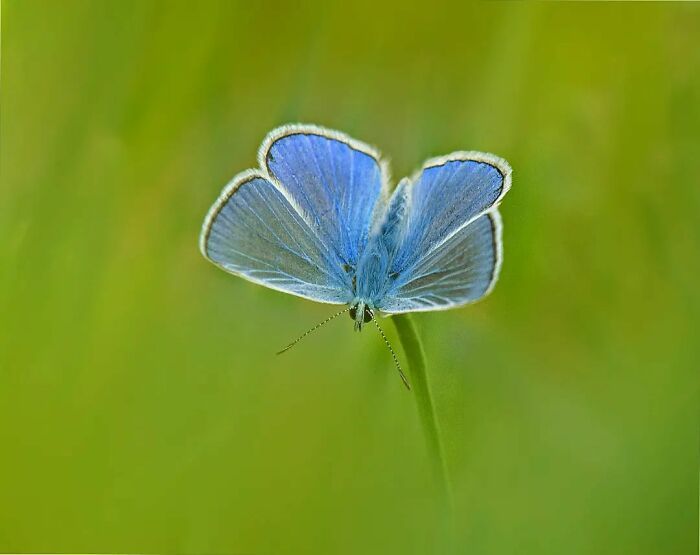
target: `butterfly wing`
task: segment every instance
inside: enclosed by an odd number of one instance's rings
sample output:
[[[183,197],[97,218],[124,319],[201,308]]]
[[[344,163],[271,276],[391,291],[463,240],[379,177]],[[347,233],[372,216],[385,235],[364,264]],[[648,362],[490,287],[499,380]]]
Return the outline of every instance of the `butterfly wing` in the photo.
[[[502,259],[501,230],[501,219],[496,207],[510,187],[511,169],[504,160],[488,154],[467,152],[454,154],[428,162],[413,183],[403,193],[406,197],[402,227],[390,268],[390,284],[378,307],[384,312],[393,313],[447,309],[476,301],[490,292],[496,282]],[[392,219],[389,212],[385,219]]]
[[[373,211],[385,183],[378,154],[369,147],[337,133],[310,126],[288,126],[271,132],[259,152],[262,169],[243,172],[226,187],[205,219],[200,240],[200,247],[205,257],[227,271],[268,287],[320,302],[347,303],[352,299],[352,283],[346,265],[352,263],[366,240]]]
[[[305,213],[327,247],[335,251],[341,263],[354,268],[366,244],[377,201],[386,197],[386,170],[376,150],[339,132],[308,125],[285,126],[272,132],[264,142],[259,154],[260,165],[286,189]]]

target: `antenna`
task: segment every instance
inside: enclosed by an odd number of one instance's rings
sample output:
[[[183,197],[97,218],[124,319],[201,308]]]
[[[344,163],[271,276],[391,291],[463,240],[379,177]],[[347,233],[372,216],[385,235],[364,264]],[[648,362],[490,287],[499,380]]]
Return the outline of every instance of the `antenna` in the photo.
[[[278,355],[284,353],[296,344],[305,337],[317,329],[339,316],[349,311],[351,307],[348,307],[332,315],[323,321],[319,323],[305,332],[296,339],[281,350],[275,354]]]
[[[409,391],[411,388],[409,383],[401,368],[398,358],[378,322],[376,316],[373,321],[386,345],[390,352],[394,362],[397,370],[404,384]]]

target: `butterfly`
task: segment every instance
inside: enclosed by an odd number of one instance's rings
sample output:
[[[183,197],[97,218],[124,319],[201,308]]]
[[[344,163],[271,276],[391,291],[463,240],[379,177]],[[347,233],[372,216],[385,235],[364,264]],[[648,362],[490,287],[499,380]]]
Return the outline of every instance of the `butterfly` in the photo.
[[[340,132],[312,125],[282,125],[268,134],[258,152],[259,168],[242,171],[229,182],[207,214],[200,234],[200,249],[206,258],[226,271],[263,286],[322,303],[347,305],[344,309],[312,328],[286,347],[282,352],[325,323],[347,311],[359,332],[365,324],[373,321],[387,345],[405,384],[409,387],[397,358],[375,316],[378,311],[387,315],[454,308],[479,300],[494,288],[502,262],[502,223],[497,207],[511,186],[511,168],[504,159],[483,152],[458,152],[428,160],[414,176],[402,179],[390,194],[388,164],[376,149]]]

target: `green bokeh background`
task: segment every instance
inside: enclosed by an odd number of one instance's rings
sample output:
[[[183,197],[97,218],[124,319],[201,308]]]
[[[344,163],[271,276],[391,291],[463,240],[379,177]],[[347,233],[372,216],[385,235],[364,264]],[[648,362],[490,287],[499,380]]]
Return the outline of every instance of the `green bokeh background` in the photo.
[[[700,173],[700,8],[691,4],[481,4],[283,3],[4,0],[2,18],[2,121],[0,211],[0,551],[111,551],[187,553],[407,553],[550,554],[691,553],[697,549]],[[200,257],[196,239],[204,214],[230,176],[254,164],[257,147],[269,129],[294,120],[326,125],[377,145],[391,158],[395,177],[411,173],[425,158],[464,148],[495,152],[514,167],[513,188],[503,203],[505,258],[501,280],[490,298],[469,308],[419,316],[454,495],[452,526],[437,500],[414,398],[404,390],[376,332],[354,333],[349,318],[329,325],[281,358],[276,349],[330,313],[330,308],[264,289],[221,272]]]

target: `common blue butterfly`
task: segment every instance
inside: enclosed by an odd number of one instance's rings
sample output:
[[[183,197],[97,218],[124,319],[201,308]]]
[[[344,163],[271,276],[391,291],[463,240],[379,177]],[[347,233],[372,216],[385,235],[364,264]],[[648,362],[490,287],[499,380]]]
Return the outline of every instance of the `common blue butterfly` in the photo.
[[[258,154],[259,168],[240,172],[224,189],[205,217],[199,244],[204,256],[222,269],[256,283],[315,301],[348,306],[311,330],[348,311],[358,329],[372,320],[386,339],[374,316],[377,311],[388,314],[449,309],[475,301],[487,295],[495,285],[502,261],[501,220],[497,206],[511,186],[511,168],[504,159],[481,152],[457,152],[427,161],[413,177],[402,179],[390,195],[388,166],[377,150],[342,133],[312,125],[287,125],[271,131],[262,143]]]

